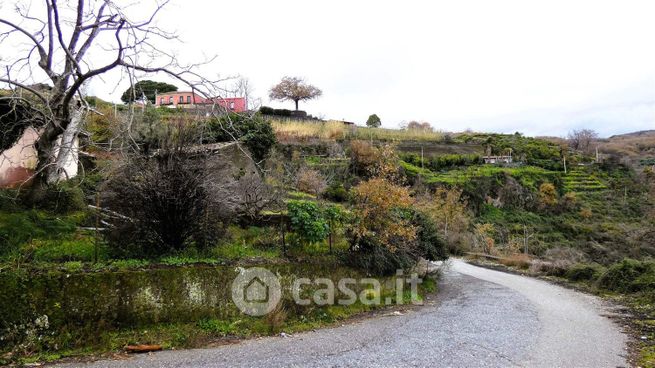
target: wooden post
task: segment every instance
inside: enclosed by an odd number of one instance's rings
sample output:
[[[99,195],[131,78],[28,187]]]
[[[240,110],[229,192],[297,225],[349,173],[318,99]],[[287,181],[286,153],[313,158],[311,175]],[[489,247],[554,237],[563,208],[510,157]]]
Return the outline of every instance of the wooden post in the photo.
[[[287,254],[286,250],[285,233],[285,227],[284,220],[285,219],[281,218],[281,225],[282,239],[283,255],[286,256]]]
[[[424,159],[424,150],[422,144],[421,146],[421,169],[425,168],[424,167],[423,161]]]
[[[100,215],[100,199],[98,191],[96,194],[96,212],[95,233],[94,255],[94,264],[98,262],[99,235]]]
[[[332,254],[333,244],[333,239],[332,230],[329,234],[328,241],[329,239],[329,253]]]

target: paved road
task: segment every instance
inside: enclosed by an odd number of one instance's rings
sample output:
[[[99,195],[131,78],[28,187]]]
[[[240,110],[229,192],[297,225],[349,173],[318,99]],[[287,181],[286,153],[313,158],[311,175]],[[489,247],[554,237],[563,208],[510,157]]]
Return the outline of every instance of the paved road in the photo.
[[[627,366],[625,358],[626,336],[603,314],[607,313],[602,302],[593,297],[562,288],[542,281],[476,267],[454,259],[441,282],[437,301],[399,316],[378,317],[340,327],[299,334],[292,337],[274,337],[245,341],[239,344],[215,348],[180,351],[168,351],[150,355],[141,355],[125,361],[99,361],[85,366],[92,367],[399,367],[618,367]]]

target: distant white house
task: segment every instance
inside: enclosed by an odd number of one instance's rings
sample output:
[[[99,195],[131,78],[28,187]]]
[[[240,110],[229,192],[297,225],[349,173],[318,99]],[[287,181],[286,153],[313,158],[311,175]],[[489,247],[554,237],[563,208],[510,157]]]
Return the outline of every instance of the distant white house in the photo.
[[[511,155],[507,156],[483,156],[484,163],[487,164],[508,164],[513,162],[513,159]]]

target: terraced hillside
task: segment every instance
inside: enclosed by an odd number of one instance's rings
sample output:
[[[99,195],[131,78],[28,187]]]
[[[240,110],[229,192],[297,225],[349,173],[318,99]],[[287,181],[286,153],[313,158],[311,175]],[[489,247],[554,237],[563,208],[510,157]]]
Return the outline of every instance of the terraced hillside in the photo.
[[[567,191],[578,192],[584,192],[599,191],[607,189],[607,186],[594,174],[584,167],[580,167],[572,170],[566,175],[563,178],[564,187]]]

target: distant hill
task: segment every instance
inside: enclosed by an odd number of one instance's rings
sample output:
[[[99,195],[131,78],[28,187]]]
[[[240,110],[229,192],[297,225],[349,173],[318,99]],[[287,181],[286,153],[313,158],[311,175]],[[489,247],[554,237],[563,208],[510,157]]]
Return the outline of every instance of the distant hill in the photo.
[[[655,158],[655,130],[644,130],[646,131],[641,131],[612,136],[606,139],[601,140],[599,151],[605,154],[611,154],[627,157],[633,160],[633,162],[638,163],[644,160]]]
[[[614,135],[608,138],[609,140],[625,138],[642,137],[655,137],[655,130],[643,130],[645,131],[640,131],[629,133],[622,134],[618,135]]]

